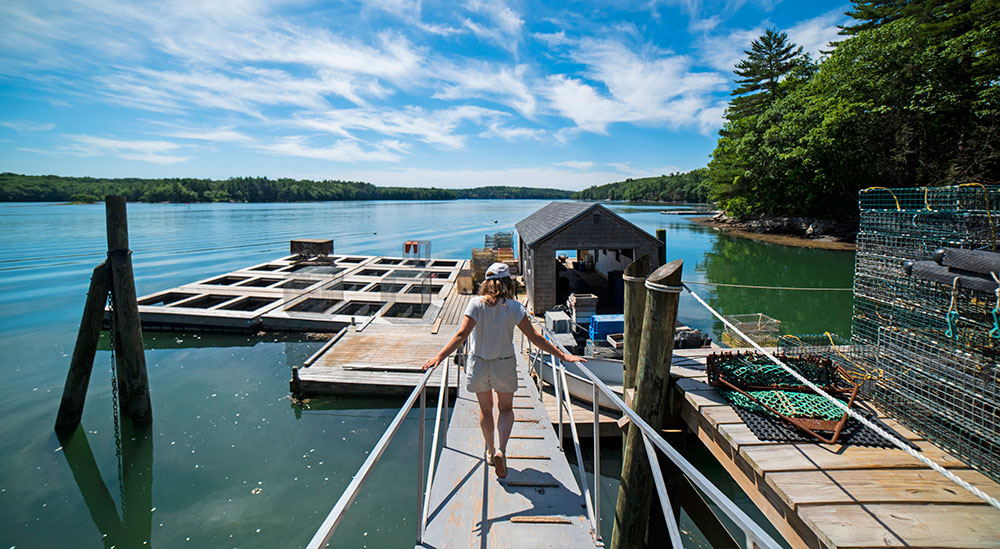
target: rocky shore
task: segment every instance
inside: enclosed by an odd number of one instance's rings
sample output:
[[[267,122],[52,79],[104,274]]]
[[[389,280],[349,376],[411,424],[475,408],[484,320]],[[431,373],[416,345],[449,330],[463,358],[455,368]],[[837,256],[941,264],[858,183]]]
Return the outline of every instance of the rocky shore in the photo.
[[[857,231],[857,225],[851,222],[827,220],[804,217],[788,217],[754,216],[736,219],[721,213],[711,217],[691,218],[692,221],[718,229],[733,235],[785,245],[838,250],[854,250]]]

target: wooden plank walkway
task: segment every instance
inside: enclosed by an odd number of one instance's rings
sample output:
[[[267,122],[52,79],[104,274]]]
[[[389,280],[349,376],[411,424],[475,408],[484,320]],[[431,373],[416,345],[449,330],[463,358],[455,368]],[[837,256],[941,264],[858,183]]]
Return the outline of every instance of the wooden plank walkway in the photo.
[[[460,388],[448,429],[447,444],[441,452],[432,488],[424,546],[438,548],[504,547],[531,548],[569,547],[578,548],[595,546],[585,508],[575,477],[563,453],[559,451],[555,433],[548,421],[548,416],[527,373],[527,363],[523,355],[518,355],[519,388],[515,394],[515,422],[507,451],[509,475],[504,481],[496,478],[494,470],[485,463],[482,435],[478,425],[478,405],[474,395]]]
[[[962,547],[973,548],[1000,547],[1000,512],[931,470],[901,450],[836,445],[775,443],[758,440],[735,412],[706,381],[705,358],[712,350],[675,350],[671,371],[684,395],[681,417],[793,547]],[[999,485],[881,413],[879,419],[918,446],[925,456],[996,498],[1000,496]]]

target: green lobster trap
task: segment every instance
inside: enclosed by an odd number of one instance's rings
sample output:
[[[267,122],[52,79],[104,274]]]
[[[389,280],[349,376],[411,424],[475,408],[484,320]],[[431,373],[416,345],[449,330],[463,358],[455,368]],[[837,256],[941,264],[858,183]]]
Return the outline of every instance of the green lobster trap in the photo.
[[[825,443],[836,443],[849,416],[826,398],[814,393],[798,379],[763,355],[755,353],[715,353],[707,357],[707,372],[709,384],[719,389],[721,395],[734,406],[756,412],[763,412],[787,422]],[[840,396],[848,407],[852,406],[860,388],[846,371],[832,360],[814,355],[786,356],[781,361],[804,378],[830,394]]]

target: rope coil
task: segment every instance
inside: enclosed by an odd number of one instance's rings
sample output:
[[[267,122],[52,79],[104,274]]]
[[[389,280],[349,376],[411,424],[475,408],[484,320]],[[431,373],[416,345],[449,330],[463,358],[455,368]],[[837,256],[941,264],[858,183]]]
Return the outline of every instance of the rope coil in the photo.
[[[623,274],[622,277],[624,281],[629,282],[645,282],[647,279],[647,277],[637,277],[626,275]]]

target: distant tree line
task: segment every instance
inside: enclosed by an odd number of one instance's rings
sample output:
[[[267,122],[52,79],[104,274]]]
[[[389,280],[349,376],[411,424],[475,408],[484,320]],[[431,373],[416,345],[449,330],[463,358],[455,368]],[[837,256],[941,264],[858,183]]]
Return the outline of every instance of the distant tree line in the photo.
[[[36,176],[2,173],[0,177],[0,202],[44,201],[49,202],[95,202],[110,194],[123,195],[131,202],[285,202],[359,200],[442,200],[465,199],[565,199],[571,197],[572,192],[562,190],[504,186],[455,189],[408,187],[379,187],[369,183],[328,180],[323,181],[243,177],[220,180],[186,178],[152,179],[125,178],[109,179],[84,177]]]
[[[843,37],[820,63],[813,62],[783,33],[770,30],[753,42],[736,68],[737,82],[708,170],[712,195],[729,214],[801,215],[832,219],[856,217],[859,190],[869,187],[915,187],[1000,182],[1000,3],[996,0],[855,0],[848,14],[854,21],[841,29]]]
[[[708,170],[703,167],[689,172],[626,180],[597,186],[593,186],[573,194],[573,198],[584,200],[611,200],[665,202],[707,202],[709,197]]]

